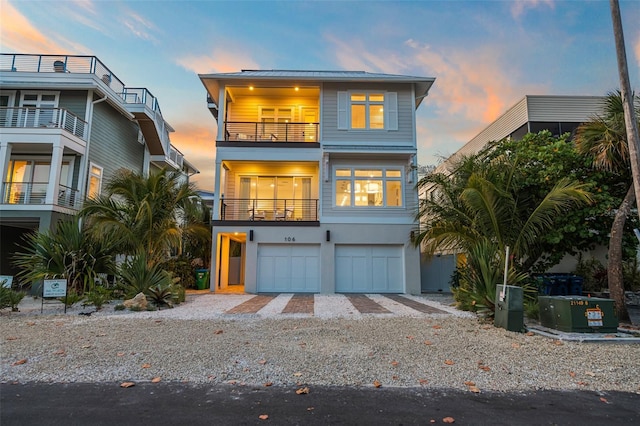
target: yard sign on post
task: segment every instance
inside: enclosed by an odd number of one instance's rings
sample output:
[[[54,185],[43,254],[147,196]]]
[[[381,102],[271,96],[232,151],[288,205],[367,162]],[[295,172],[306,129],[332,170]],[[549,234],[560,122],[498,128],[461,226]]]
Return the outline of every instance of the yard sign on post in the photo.
[[[50,280],[44,280],[43,289],[41,308],[41,313],[43,313],[44,298],[53,298],[64,297],[64,311],[66,314],[67,302],[67,279],[52,279]]]

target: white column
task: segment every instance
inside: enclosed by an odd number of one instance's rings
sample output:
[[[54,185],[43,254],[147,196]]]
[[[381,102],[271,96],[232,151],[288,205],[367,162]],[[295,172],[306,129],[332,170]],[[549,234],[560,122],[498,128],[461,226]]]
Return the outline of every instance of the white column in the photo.
[[[58,143],[53,146],[52,151],[50,170],[49,180],[47,188],[46,199],[45,203],[49,205],[57,204],[58,202],[59,183],[61,171],[64,146]]]
[[[221,173],[223,173],[221,165],[221,160],[216,160],[215,178],[214,193],[213,215],[212,216],[213,220],[220,220],[221,218],[220,216],[221,198],[224,194],[221,194],[221,183],[222,177]]]
[[[11,155],[11,151],[12,145],[8,142],[0,142],[0,184],[2,199],[0,203],[4,202],[4,199],[6,190],[4,187]]]

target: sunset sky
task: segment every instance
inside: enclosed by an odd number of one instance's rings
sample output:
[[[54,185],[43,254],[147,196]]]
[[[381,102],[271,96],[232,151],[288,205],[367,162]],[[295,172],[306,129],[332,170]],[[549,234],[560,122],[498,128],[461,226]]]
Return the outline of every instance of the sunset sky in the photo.
[[[147,87],[159,100],[165,119],[176,129],[170,139],[201,172],[194,180],[201,189],[213,190],[216,121],[206,108],[206,92],[196,74],[260,69],[357,70],[437,78],[435,84],[417,113],[419,164],[436,164],[442,156],[449,156],[526,94],[575,95],[603,95],[619,86],[609,1],[251,1],[122,1],[100,0],[52,1],[0,0],[0,50],[4,53],[61,54],[96,55],[129,87]],[[640,92],[640,0],[620,1],[632,89]]]

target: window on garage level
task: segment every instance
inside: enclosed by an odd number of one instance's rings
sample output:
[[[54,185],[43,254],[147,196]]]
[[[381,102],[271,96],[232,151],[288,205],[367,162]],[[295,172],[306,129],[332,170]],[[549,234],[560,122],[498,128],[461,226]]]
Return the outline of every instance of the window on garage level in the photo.
[[[335,181],[335,199],[334,206],[339,207],[402,207],[403,203],[402,190],[402,169],[339,167],[334,171]]]

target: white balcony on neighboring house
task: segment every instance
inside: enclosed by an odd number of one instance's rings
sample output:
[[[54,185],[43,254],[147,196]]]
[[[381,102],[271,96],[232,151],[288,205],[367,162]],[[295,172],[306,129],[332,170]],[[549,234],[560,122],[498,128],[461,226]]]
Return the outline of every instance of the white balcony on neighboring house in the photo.
[[[122,96],[127,109],[135,118],[138,123],[148,147],[149,151],[152,156],[160,155],[165,156],[169,156],[171,146],[169,132],[175,131],[163,118],[157,98],[150,93],[146,88],[129,88],[127,87],[123,89]]]

